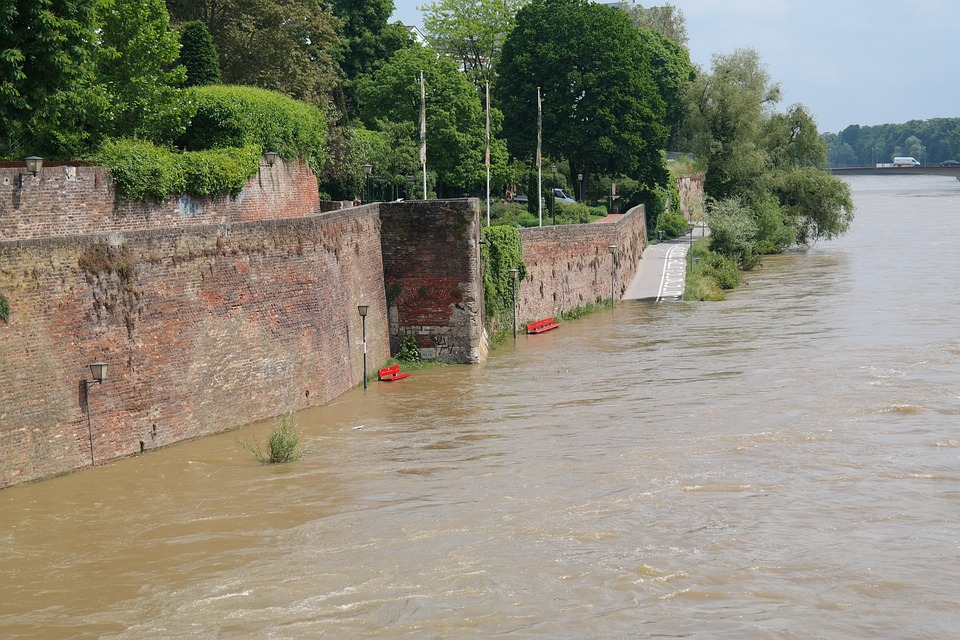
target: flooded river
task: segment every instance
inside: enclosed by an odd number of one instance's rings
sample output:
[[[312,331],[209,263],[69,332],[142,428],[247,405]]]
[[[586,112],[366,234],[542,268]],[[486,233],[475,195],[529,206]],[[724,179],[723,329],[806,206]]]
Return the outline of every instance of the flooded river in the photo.
[[[293,465],[261,466],[236,443],[267,432],[263,424],[0,493],[0,638],[655,638],[957,638],[960,631],[960,211],[960,183],[945,177],[851,177],[858,209],[850,235],[806,251],[768,259],[727,302],[718,303],[626,303],[539,336],[523,336],[494,352],[487,364],[422,371],[401,382],[355,389],[330,405],[297,415],[311,454]]]

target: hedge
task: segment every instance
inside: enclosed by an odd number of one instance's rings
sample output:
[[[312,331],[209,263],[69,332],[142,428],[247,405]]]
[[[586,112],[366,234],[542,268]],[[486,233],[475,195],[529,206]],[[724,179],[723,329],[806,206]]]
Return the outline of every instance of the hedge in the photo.
[[[178,146],[191,151],[221,148],[255,146],[264,151],[275,151],[285,158],[302,158],[316,174],[323,168],[327,126],[324,116],[319,109],[276,92],[246,86],[212,85],[200,87],[193,87],[188,90],[188,101],[195,112],[185,133],[178,142]]]
[[[97,157],[97,163],[110,167],[119,194],[130,199],[141,200],[152,198],[162,199],[172,195],[186,193],[196,196],[216,195],[223,193],[238,194],[244,187],[248,178],[256,173],[259,165],[260,148],[250,145],[238,148],[224,148],[190,152],[176,153],[143,140],[118,139],[109,141],[102,146]]]

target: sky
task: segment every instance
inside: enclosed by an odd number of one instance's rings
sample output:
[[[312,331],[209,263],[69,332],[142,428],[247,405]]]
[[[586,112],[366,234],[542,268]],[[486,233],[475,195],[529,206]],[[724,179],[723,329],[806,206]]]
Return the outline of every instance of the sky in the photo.
[[[821,132],[838,132],[852,124],[871,125],[960,116],[960,0],[670,0],[685,15],[692,62],[708,70],[714,54],[729,54],[742,47],[757,50],[773,81],[780,83],[784,94],[780,109],[800,102],[813,115]],[[422,27],[422,14],[417,8],[429,0],[394,0],[396,8],[392,20]],[[639,3],[645,6],[657,5],[657,1]]]

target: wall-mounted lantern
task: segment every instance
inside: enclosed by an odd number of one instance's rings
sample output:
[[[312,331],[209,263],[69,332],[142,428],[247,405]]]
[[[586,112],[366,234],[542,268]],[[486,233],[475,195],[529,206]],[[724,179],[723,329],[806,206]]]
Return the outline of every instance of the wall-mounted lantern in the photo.
[[[43,162],[44,158],[37,156],[31,156],[26,158],[25,159],[25,164],[28,172],[35,177],[42,171]],[[21,172],[19,175],[19,183],[18,188],[23,189],[23,178],[26,174]]]
[[[279,156],[278,152],[272,151],[264,151],[264,157],[268,167],[273,167],[277,160]]]

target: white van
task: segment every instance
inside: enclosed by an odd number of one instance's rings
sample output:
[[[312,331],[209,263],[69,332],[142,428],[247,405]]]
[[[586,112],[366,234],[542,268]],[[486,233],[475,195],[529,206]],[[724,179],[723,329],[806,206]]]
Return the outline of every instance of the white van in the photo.
[[[903,167],[920,166],[920,162],[918,162],[915,158],[911,157],[894,157],[893,162],[894,167]]]

